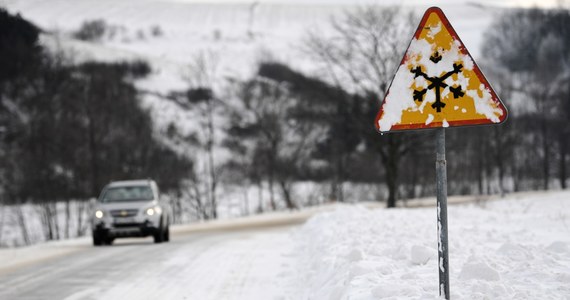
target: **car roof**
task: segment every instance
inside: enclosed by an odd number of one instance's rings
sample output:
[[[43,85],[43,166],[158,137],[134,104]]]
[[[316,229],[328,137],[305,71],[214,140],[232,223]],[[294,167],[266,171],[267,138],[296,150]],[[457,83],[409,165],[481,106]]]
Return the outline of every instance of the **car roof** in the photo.
[[[118,181],[114,181],[108,184],[108,187],[113,187],[132,186],[145,186],[152,185],[153,181],[153,180],[148,179],[144,179],[142,180],[132,180]]]

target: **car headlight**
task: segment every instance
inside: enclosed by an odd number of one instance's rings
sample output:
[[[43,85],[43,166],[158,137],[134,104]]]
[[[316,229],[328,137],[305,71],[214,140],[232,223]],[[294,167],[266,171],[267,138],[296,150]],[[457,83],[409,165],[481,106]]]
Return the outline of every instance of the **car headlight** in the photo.
[[[95,217],[99,219],[103,218],[104,214],[103,211],[99,210],[98,209],[95,213]]]
[[[157,207],[148,208],[146,211],[146,214],[150,216],[154,215],[155,214],[160,214],[161,212],[161,208],[157,206]]]

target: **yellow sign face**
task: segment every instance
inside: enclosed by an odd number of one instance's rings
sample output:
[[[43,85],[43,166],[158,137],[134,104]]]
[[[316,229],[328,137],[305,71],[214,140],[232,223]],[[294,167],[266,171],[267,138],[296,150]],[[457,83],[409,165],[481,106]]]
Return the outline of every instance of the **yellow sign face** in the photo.
[[[433,6],[426,11],[390,86],[376,119],[375,126],[379,131],[384,132],[413,129],[489,124],[498,124],[504,122],[507,117],[507,111],[489,84],[440,9]]]

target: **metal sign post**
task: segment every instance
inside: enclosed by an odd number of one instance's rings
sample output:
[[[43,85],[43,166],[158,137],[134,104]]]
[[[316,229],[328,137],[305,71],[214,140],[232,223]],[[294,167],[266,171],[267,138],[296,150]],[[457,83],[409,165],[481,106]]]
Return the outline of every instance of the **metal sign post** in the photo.
[[[447,179],[445,149],[445,128],[438,128],[436,131],[436,180],[437,202],[437,212],[438,244],[439,287],[439,295],[444,297],[446,299],[450,299],[449,271],[448,250],[449,250],[448,243],[447,205]]]

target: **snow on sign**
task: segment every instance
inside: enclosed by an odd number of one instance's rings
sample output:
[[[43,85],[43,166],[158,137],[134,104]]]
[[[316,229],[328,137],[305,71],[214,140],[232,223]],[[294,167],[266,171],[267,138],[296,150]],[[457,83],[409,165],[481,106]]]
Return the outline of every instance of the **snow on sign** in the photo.
[[[388,90],[384,101],[376,118],[375,126],[381,132],[429,128],[501,123],[507,119],[507,111],[487,81],[441,10],[436,7],[431,7],[425,13]]]

